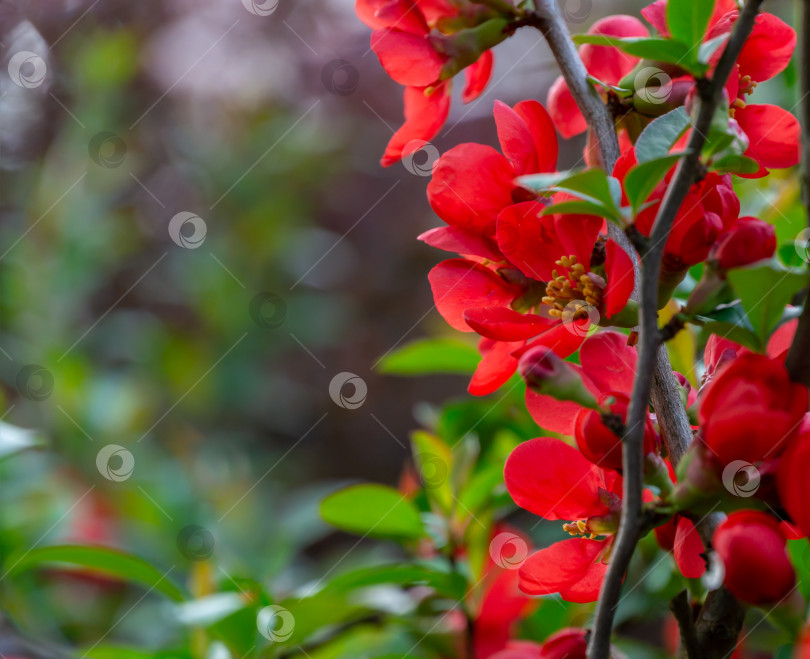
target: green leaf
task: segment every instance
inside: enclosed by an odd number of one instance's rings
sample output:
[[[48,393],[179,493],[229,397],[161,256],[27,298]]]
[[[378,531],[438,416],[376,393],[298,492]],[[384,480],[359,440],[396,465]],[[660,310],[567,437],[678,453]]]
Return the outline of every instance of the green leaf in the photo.
[[[520,177],[518,181],[520,185],[537,192],[565,192],[577,197],[588,205],[579,208],[588,208],[588,213],[602,216],[617,222],[622,222],[622,217],[617,207],[614,193],[616,185],[612,185],[612,178],[599,168],[592,168],[583,171],[548,174],[537,174]],[[567,212],[581,212],[568,210]]]
[[[743,268],[731,269],[727,275],[728,281],[741,303],[762,346],[766,344],[771,332],[779,322],[786,306],[794,295],[810,283],[807,272],[792,268],[786,268],[774,260]]]
[[[96,546],[60,545],[39,548],[11,556],[6,560],[8,574],[14,575],[33,568],[55,564],[79,566],[89,571],[122,579],[140,584],[161,592],[177,601],[183,601],[186,596],[158,569],[142,559],[115,549]]]
[[[674,63],[693,72],[702,71],[706,68],[702,65],[696,66],[690,56],[690,47],[677,40],[652,37],[635,37],[621,38],[602,35],[574,35],[574,41],[579,44],[588,43],[598,45],[613,46],[628,54],[645,59],[661,62]]]
[[[426,339],[415,341],[386,355],[380,362],[378,369],[382,373],[406,376],[414,376],[440,373],[470,375],[475,372],[481,357],[479,352],[474,346],[456,339],[439,338],[441,339]]]
[[[704,64],[708,64],[715,52],[729,40],[730,33],[726,33],[706,41],[701,44],[698,50],[698,61]]]
[[[324,520],[336,527],[349,532],[375,537],[392,538],[407,540],[423,537],[425,532],[418,510],[402,493],[390,487],[377,484],[361,484],[347,487],[327,497],[321,504],[320,512]]]
[[[682,153],[672,154],[643,162],[634,167],[627,173],[624,183],[625,191],[629,201],[635,213],[640,205],[645,202],[653,190],[663,179],[665,175],[680,158],[686,154]]]
[[[697,320],[701,322],[705,330],[713,334],[723,336],[756,352],[762,351],[764,345],[754,331],[749,320],[739,302],[723,305],[705,316],[697,316]]]
[[[191,655],[187,651],[171,650],[156,652],[153,650],[144,650],[114,645],[95,645],[86,650],[78,650],[77,654],[82,657],[88,659],[191,659]]]
[[[652,121],[641,133],[635,145],[636,156],[639,163],[643,163],[670,155],[669,151],[675,143],[684,133],[690,124],[690,119],[684,108],[680,107],[665,114]]]
[[[712,163],[711,170],[723,173],[748,174],[756,173],[759,169],[759,164],[754,160],[744,155],[730,154],[720,158]]]
[[[504,480],[503,473],[503,461],[489,465],[471,478],[459,495],[459,514],[464,517],[473,516],[492,499],[495,489],[503,485]]]
[[[466,587],[466,579],[457,573],[443,572],[424,565],[416,564],[386,564],[370,567],[365,567],[342,574],[334,578],[325,586],[323,590],[344,594],[360,588],[364,588],[384,584],[397,584],[404,587],[423,586],[431,587],[443,595],[456,599],[463,597]]]
[[[591,215],[603,217],[606,214],[607,210],[603,205],[590,201],[578,200],[580,201],[567,201],[552,205],[546,208],[542,211],[541,215],[545,215],[560,214],[558,215],[571,214]]]
[[[452,509],[453,499],[450,476],[454,460],[450,449],[445,443],[435,436],[423,431],[414,431],[411,436],[415,461],[420,473],[421,479],[429,498],[437,504],[441,510],[447,513]]]
[[[542,193],[548,191],[559,183],[577,174],[583,170],[566,170],[556,172],[532,174],[519,177],[517,181],[521,186],[533,191]]]
[[[701,43],[714,8],[715,0],[669,0],[667,4],[666,15],[667,26],[673,38],[692,47]]]

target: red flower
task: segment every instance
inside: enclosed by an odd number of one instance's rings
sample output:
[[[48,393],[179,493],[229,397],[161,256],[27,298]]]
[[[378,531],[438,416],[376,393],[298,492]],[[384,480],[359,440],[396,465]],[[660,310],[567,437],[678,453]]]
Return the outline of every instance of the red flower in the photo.
[[[748,353],[739,356],[722,369],[705,388],[700,405],[699,417],[705,442],[722,464],[726,465],[735,460],[741,460],[753,463],[776,458],[788,447],[790,441],[795,435],[808,406],[808,393],[806,388],[791,381],[783,364],[764,355]]]
[[[587,461],[578,451],[559,440],[548,438],[537,438],[519,445],[507,459],[504,474],[506,486],[515,503],[534,514],[550,520],[575,520],[562,528],[573,535],[589,535],[561,541],[537,552],[528,558],[519,571],[521,589],[528,594],[539,595],[558,593],[567,601],[586,602],[596,601],[607,566],[602,561],[612,542],[618,523],[620,504],[621,479],[613,472],[602,469]],[[598,536],[606,536],[602,540],[594,539]]]
[[[372,29],[371,46],[386,71],[392,79],[404,86],[405,123],[391,138],[381,162],[383,166],[389,166],[416,151],[436,135],[444,124],[449,113],[452,84],[448,78],[456,68],[448,72],[447,67],[452,58],[432,41],[431,33],[443,21],[454,18],[465,21],[460,15],[458,8],[443,0],[356,0],[356,11],[360,19]],[[466,85],[462,95],[463,102],[467,103],[477,98],[484,90],[490,78],[493,66],[492,52],[483,47],[479,59],[466,68]]]
[[[771,515],[758,511],[740,511],[731,514],[716,530],[711,544],[723,563],[725,569],[724,586],[738,599],[756,605],[772,604],[784,600],[796,586],[795,573],[786,549],[786,541],[778,523]]]
[[[584,44],[579,49],[579,54],[589,74],[601,81],[614,86],[636,66],[638,58],[628,55],[613,47]],[[587,125],[563,78],[559,77],[551,86],[548,97],[548,106],[557,127],[563,137],[570,138],[586,130]],[[616,37],[648,37],[648,31],[637,18],[625,15],[615,15],[606,17],[595,22],[588,31],[588,34],[597,34]]]
[[[807,476],[810,465],[810,415],[806,415],[800,427],[798,435],[782,455],[777,473],[777,485],[781,503],[790,516],[792,521],[801,531],[805,535],[810,534],[810,480]]]
[[[713,249],[712,256],[721,268],[726,269],[746,266],[757,261],[771,258],[776,250],[776,237],[774,227],[766,222],[753,217],[742,217],[734,224],[729,231],[723,234],[715,244]]]

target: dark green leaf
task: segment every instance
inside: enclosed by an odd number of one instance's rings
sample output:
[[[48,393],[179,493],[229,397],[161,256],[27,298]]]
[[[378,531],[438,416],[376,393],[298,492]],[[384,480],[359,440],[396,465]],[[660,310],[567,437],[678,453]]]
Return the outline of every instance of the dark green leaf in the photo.
[[[725,173],[748,174],[756,173],[759,169],[759,164],[754,160],[746,156],[734,154],[729,154],[712,163],[712,170]]]
[[[142,559],[115,549],[95,546],[61,545],[38,548],[28,551],[17,556],[12,556],[6,561],[8,574],[17,574],[29,569],[54,564],[78,566],[88,571],[111,576],[140,584],[161,592],[176,600],[181,601],[185,599],[183,593],[158,569]]]
[[[653,190],[663,179],[666,174],[685,153],[677,153],[646,161],[632,168],[627,174],[624,182],[625,192],[632,207],[635,212],[642,203],[646,201]]]
[[[762,346],[766,344],[771,332],[779,322],[786,306],[795,294],[810,283],[806,271],[786,268],[774,260],[744,268],[731,269],[726,277],[740,301]]]
[[[361,484],[348,487],[327,497],[321,504],[321,516],[329,523],[343,530],[363,535],[404,539],[415,539],[423,536],[425,531],[417,509],[405,496],[395,489],[380,484]]]
[[[636,156],[639,164],[667,156],[670,150],[675,143],[684,133],[690,124],[690,119],[684,108],[680,107],[665,114],[652,121],[642,132],[637,141],[635,147]]]
[[[413,342],[386,355],[381,361],[378,367],[381,373],[412,376],[441,373],[470,375],[474,373],[481,358],[480,352],[473,346],[458,339],[426,339]]]
[[[762,351],[763,345],[754,330],[739,301],[729,304],[724,304],[705,316],[698,316],[697,319],[702,323],[705,330],[711,333],[726,337],[756,352]]]
[[[686,69],[696,69],[701,71],[705,68],[701,65],[697,66],[690,57],[690,47],[676,40],[651,37],[638,37],[620,38],[603,35],[577,35],[573,37],[578,44],[587,43],[598,45],[614,46],[631,55],[650,60],[677,64]]]
[[[424,431],[414,431],[411,436],[415,461],[420,473],[421,479],[430,500],[436,503],[443,512],[449,513],[453,504],[453,496],[450,479],[450,475],[453,464],[453,458],[450,448],[438,438]]]
[[[423,565],[413,564],[389,564],[370,567],[365,567],[342,574],[331,580],[323,589],[340,593],[347,593],[357,589],[383,584],[396,584],[406,587],[422,585],[431,587],[445,596],[459,599],[464,593],[467,581],[457,573],[445,572]]]

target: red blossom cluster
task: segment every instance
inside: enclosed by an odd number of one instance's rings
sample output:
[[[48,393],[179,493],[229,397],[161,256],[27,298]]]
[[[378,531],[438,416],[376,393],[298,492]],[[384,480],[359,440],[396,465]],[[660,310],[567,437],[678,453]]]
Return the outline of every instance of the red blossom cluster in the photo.
[[[740,12],[735,0],[717,0],[705,31],[706,71],[700,76],[675,64],[664,65],[655,87],[642,74],[649,63],[622,50],[621,40],[669,35],[666,0],[657,0],[640,12],[650,27],[632,16],[611,16],[594,22],[578,52],[601,98],[613,108],[622,156],[605,176],[607,199],[570,183],[557,169],[558,133],[567,139],[589,128],[563,77],[552,84],[545,107],[533,98],[511,106],[496,100],[493,113],[501,150],[470,142],[450,148],[436,162],[427,192],[429,204],[444,224],[418,237],[430,246],[459,255],[435,265],[429,277],[437,310],[453,329],[478,334],[481,359],[468,390],[486,396],[518,374],[526,383],[527,409],[546,435],[518,444],[505,463],[505,484],[516,505],[540,517],[561,522],[561,540],[530,555],[517,571],[501,571],[480,607],[481,630],[500,630],[479,640],[477,657],[585,657],[585,631],[564,629],[541,645],[511,640],[507,632],[529,610],[525,595],[558,595],[570,602],[596,601],[611,557],[622,508],[622,440],[637,367],[634,257],[607,232],[611,222],[641,241],[648,238],[690,132],[687,121],[663,151],[669,159],[657,178],[639,188],[639,173],[651,158],[641,151],[644,131],[669,112],[691,113],[699,83],[713,72]],[[769,333],[759,352],[713,333],[703,356],[703,384],[698,392],[678,373],[684,407],[692,417],[695,440],[676,470],[667,453],[658,419],[649,411],[644,432],[646,532],[652,531],[686,578],[697,579],[708,570],[710,549],[721,560],[724,586],[738,599],[754,605],[775,605],[795,592],[796,579],[785,542],[810,534],[810,424],[807,388],[792,382],[783,362],[795,328],[794,320]],[[733,177],[765,177],[770,169],[795,166],[799,159],[799,123],[791,113],[775,105],[753,104],[748,99],[758,84],[785,70],[796,46],[795,30],[773,15],[761,13],[725,87],[718,138],[678,212],[665,246],[658,304],[663,310],[695,264],[702,264],[703,279],[684,308],[683,322],[697,325],[735,270],[773,258],[777,246],[773,225],[742,215]],[[451,77],[466,67],[465,102],[480,95],[492,70],[491,48],[527,19],[511,2],[452,2],[448,0],[357,0],[358,14],[373,30],[372,47],[390,76],[405,87],[405,124],[389,143],[383,162],[388,165],[412,153],[437,133],[449,114]],[[705,547],[695,524],[718,510],[730,513]],[[590,134],[584,160],[595,170],[601,166]]]

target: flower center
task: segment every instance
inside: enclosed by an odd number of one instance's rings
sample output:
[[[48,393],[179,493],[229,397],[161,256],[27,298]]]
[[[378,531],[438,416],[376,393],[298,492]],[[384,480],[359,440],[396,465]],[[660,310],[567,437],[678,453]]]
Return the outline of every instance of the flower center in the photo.
[[[580,304],[574,314],[574,318],[587,315],[588,306],[598,307],[601,302],[602,294],[600,283],[597,276],[587,272],[584,266],[577,259],[575,255],[562,257],[554,263],[560,267],[552,271],[552,278],[546,286],[546,296],[541,300],[552,308],[549,315],[560,318],[570,303],[576,301],[584,301],[586,304]]]
[[[754,90],[757,86],[757,82],[751,79],[750,75],[746,75],[741,77],[739,81],[738,96],[731,104],[729,111],[730,116],[734,118],[736,109],[742,109],[746,107],[745,101],[742,97],[752,94]]]
[[[573,536],[588,536],[589,539],[594,539],[598,537],[597,535],[589,532],[587,528],[587,522],[584,520],[577,520],[579,521],[563,524],[563,530]]]

